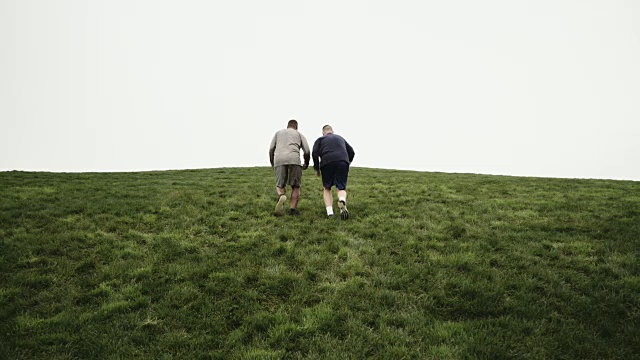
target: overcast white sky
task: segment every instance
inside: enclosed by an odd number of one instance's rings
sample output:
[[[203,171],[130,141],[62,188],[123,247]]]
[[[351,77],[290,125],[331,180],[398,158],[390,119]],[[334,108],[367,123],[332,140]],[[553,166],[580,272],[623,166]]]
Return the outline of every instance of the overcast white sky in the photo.
[[[352,144],[357,154],[353,166],[434,171],[576,178],[640,179],[640,0],[583,0],[333,1],[57,0],[0,0],[0,170],[77,171],[126,171],[197,168],[267,166],[270,138],[292,118],[298,119],[301,131],[311,143],[320,135],[322,125],[329,123]]]

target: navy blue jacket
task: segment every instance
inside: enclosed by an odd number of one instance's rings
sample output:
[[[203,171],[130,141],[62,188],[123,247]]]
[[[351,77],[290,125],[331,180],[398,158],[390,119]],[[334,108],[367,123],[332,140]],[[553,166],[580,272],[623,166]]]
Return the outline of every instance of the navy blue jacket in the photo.
[[[314,164],[314,168],[317,172],[321,168],[330,163],[342,161],[346,162],[350,164],[353,160],[355,153],[353,149],[345,139],[338,135],[330,133],[317,139],[313,145],[312,156]]]

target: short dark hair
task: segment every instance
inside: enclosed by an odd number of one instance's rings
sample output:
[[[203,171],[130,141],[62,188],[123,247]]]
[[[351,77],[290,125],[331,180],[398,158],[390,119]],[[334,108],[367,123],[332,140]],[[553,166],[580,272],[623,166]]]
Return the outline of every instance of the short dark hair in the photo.
[[[296,129],[298,128],[298,124],[297,120],[293,119],[292,119],[288,121],[287,128],[292,128]]]

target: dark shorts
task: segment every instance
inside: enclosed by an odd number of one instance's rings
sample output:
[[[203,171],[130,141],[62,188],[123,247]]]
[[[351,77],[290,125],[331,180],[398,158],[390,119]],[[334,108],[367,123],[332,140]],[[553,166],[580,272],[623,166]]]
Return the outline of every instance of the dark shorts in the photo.
[[[336,186],[337,190],[346,190],[347,183],[349,170],[349,163],[341,161],[339,162],[331,163],[327,164],[321,168],[322,179],[324,188],[327,189],[331,189],[332,186]]]
[[[277,188],[283,188],[287,185],[294,187],[300,187],[301,183],[302,171],[301,165],[282,165],[274,167],[275,179],[275,183]]]

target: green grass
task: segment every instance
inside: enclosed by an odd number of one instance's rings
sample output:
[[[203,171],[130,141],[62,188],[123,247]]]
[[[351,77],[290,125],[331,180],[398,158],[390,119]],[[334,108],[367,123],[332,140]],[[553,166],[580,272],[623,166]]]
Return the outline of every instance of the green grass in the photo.
[[[272,217],[276,199],[270,167],[127,173],[88,173],[81,174],[0,172],[0,359],[188,358],[274,359],[287,358],[327,359],[462,359],[491,358],[562,359],[639,359],[640,351],[640,182],[530,178],[417,172],[352,168],[349,186],[350,220],[325,219],[320,180],[309,170],[304,173],[299,217]]]

